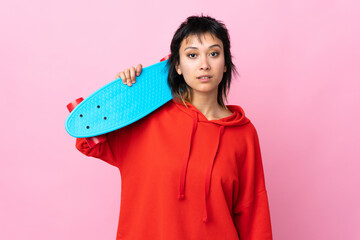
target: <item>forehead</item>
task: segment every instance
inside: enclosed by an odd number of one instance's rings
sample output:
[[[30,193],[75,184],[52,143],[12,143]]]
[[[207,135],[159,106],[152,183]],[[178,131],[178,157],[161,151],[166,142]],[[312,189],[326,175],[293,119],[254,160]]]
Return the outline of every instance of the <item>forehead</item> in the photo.
[[[194,46],[199,45],[205,45],[203,46],[211,45],[217,43],[221,45],[222,47],[222,41],[212,34],[207,32],[208,33],[196,34],[192,34],[185,38],[183,40],[181,44],[181,48],[184,47],[192,45]]]

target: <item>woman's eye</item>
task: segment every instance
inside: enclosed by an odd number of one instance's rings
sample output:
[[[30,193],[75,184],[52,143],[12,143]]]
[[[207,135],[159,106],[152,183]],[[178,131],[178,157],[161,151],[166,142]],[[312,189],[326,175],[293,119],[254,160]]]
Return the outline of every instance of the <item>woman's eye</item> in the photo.
[[[213,52],[212,51],[211,56],[218,56],[220,54],[217,52]]]
[[[196,54],[192,53],[187,55],[191,58],[194,58]]]

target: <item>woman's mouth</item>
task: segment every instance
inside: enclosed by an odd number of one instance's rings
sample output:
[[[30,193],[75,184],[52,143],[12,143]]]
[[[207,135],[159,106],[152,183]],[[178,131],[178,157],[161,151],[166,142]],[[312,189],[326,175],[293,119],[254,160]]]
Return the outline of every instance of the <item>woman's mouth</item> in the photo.
[[[212,77],[207,75],[202,76],[196,78],[198,79],[198,80],[202,82],[206,82],[210,80]]]

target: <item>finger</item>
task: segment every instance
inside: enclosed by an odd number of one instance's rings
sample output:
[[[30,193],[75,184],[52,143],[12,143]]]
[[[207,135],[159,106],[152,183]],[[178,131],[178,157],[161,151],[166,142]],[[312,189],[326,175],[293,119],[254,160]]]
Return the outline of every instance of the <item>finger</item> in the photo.
[[[132,83],[135,83],[135,69],[136,68],[132,67],[130,69],[130,75]]]
[[[121,72],[120,74],[119,72],[120,78],[121,78],[123,83],[126,84],[126,77],[124,73],[125,72]]]
[[[142,65],[140,64],[138,64],[136,68],[136,75],[139,76],[142,70]]]
[[[130,71],[131,70],[127,69],[124,71],[126,77],[126,81],[129,85],[130,79]]]

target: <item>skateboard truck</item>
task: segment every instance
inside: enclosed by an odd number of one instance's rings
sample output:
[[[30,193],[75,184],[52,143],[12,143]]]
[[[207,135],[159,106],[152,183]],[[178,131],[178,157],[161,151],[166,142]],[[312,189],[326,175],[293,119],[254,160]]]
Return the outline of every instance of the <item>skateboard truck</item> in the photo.
[[[88,144],[90,148],[92,148],[96,145],[100,143],[105,142],[107,140],[105,134],[101,135],[100,135],[92,137],[85,138],[85,139]],[[70,112],[80,103],[84,100],[82,97],[79,98],[73,101],[67,105],[67,108],[69,111]]]

